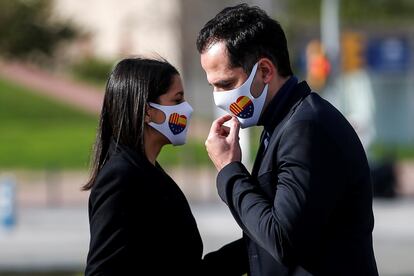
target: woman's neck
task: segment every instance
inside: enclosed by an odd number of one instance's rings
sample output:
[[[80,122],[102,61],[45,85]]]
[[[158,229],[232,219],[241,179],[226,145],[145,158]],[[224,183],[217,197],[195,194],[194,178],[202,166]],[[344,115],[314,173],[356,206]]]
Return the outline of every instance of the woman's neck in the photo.
[[[154,165],[155,165],[156,160],[164,144],[161,140],[155,135],[154,130],[148,128],[144,130],[144,144],[145,154],[148,160]]]

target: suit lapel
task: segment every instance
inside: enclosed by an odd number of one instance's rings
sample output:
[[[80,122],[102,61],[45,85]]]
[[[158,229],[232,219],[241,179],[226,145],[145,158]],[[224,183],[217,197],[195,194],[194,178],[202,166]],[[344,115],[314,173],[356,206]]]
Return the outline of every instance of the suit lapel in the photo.
[[[263,154],[265,150],[264,143],[263,144],[265,130],[263,130],[261,134],[260,141],[260,145],[257,153],[256,156],[252,171],[252,175],[253,177],[257,177],[257,174],[260,167],[261,161],[263,157]]]
[[[264,148],[263,137],[263,131],[261,138],[261,144],[254,164],[253,171],[254,172],[253,176],[256,177],[260,175],[261,168],[261,164],[262,164],[264,159],[272,158],[273,157],[266,154],[269,150],[272,154],[274,151],[275,143],[280,139],[280,135],[283,131],[289,120],[305,97],[303,97],[291,108],[289,112],[283,119],[276,127],[273,132],[269,140],[269,143],[266,149]],[[269,164],[269,162],[264,162],[265,164]]]
[[[265,118],[261,119],[264,124],[264,129],[262,132],[260,140],[260,144],[255,160],[252,171],[252,176],[257,177],[263,160],[268,149],[271,145],[270,144],[274,141],[276,136],[280,131],[280,129],[286,122],[291,116],[296,108],[299,104],[311,91],[309,87],[306,82],[301,82],[296,84],[291,88],[289,88],[288,94],[284,97],[277,99],[266,109],[270,109],[264,114]],[[275,129],[272,131],[267,130],[271,132],[271,136],[269,140],[269,143],[266,149],[265,148],[263,141],[265,135],[266,127]]]

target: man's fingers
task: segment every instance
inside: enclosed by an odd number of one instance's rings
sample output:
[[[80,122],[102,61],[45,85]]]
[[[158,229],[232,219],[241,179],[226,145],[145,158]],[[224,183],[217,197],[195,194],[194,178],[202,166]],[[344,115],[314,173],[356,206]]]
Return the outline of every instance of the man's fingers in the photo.
[[[238,141],[239,137],[240,124],[237,118],[235,117],[233,117],[232,121],[231,119],[231,124],[230,131],[228,136],[232,138],[236,141]]]
[[[232,117],[231,115],[227,114],[220,117],[213,121],[210,131],[211,134],[211,132],[220,133],[221,128],[225,122],[229,121]]]
[[[224,125],[221,127],[220,134],[221,136],[225,136],[227,137],[230,132],[230,127]]]
[[[213,124],[216,128],[217,129],[218,129],[226,122],[232,119],[232,116],[228,114],[224,115],[216,119],[213,123]]]

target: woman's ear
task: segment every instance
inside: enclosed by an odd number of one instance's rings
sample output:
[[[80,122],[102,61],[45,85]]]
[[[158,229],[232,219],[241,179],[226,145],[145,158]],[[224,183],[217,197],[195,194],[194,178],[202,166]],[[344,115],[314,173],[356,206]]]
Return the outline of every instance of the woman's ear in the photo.
[[[260,72],[261,72],[261,76],[264,82],[267,84],[273,79],[276,72],[276,69],[272,61],[267,58],[263,58],[259,60],[259,64],[258,64]]]
[[[146,104],[145,115],[144,121],[147,123],[153,122],[158,124],[162,124],[166,119],[166,116],[163,111],[162,111],[157,108],[150,106],[152,105]]]
[[[151,109],[149,105],[147,103],[145,106],[145,111],[144,122],[146,123],[150,123],[151,121]]]

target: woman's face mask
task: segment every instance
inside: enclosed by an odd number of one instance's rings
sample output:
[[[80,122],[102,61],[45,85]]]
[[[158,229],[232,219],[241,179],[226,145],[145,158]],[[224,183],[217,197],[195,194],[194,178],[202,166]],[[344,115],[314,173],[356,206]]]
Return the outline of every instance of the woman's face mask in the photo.
[[[165,114],[165,119],[163,123],[159,124],[153,122],[149,122],[149,125],[158,131],[166,137],[170,141],[172,145],[181,145],[185,144],[190,121],[193,110],[191,106],[187,102],[183,102],[176,105],[169,106],[156,104],[154,103],[149,103],[149,105],[161,111]]]
[[[268,84],[266,84],[263,90],[258,98],[253,98],[251,91],[251,87],[258,68],[258,63],[256,63],[253,68],[251,73],[246,81],[239,87],[235,89],[226,91],[213,92],[215,104],[220,108],[228,113],[233,114],[237,116],[241,126],[241,128],[245,128],[256,125],[260,117],[268,91]]]

